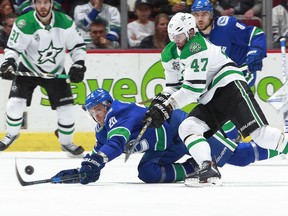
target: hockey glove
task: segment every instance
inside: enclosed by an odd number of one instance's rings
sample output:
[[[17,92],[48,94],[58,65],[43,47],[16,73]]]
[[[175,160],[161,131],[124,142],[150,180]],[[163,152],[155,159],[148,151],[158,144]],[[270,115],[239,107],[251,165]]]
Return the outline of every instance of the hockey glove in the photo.
[[[164,122],[164,121],[169,119],[171,115],[172,111],[172,107],[169,105],[166,107],[164,104],[156,103],[154,106],[149,108],[145,115],[143,119],[143,124],[145,124],[150,117],[152,118],[152,122],[150,123],[149,127],[154,128],[159,128]]]
[[[258,48],[253,48],[247,53],[246,62],[247,63],[249,72],[254,73],[257,71],[261,71],[263,66],[262,59],[264,58],[265,54],[263,54],[263,50],[262,50]]]
[[[80,174],[84,174],[85,172],[86,176],[85,177],[81,179],[80,183],[83,184],[87,184],[92,182],[96,182],[99,178],[101,169],[105,166],[105,163],[103,161],[103,157],[97,154],[91,154],[93,155],[87,154],[84,158],[82,164],[81,162]]]
[[[167,95],[160,93],[156,95],[153,99],[149,107],[150,108],[152,107],[157,103],[163,104],[169,97],[171,95]]]
[[[69,71],[70,79],[71,82],[78,83],[82,81],[83,81],[84,77],[84,74],[86,70],[86,66],[84,65],[84,61],[82,60],[78,60],[80,61],[76,61],[71,67]]]
[[[15,73],[17,69],[17,65],[15,59],[11,58],[9,58],[5,60],[1,66],[0,71],[1,71],[1,75],[2,79],[11,80],[13,80],[15,76]]]
[[[79,170],[77,169],[69,169],[67,170],[63,170],[61,171],[51,178],[52,180],[55,179],[64,178],[65,180],[65,177],[77,174],[79,174]],[[79,183],[80,181],[80,179],[74,178],[76,179],[67,180],[59,182],[60,183]],[[59,183],[56,181],[54,182],[52,183]]]

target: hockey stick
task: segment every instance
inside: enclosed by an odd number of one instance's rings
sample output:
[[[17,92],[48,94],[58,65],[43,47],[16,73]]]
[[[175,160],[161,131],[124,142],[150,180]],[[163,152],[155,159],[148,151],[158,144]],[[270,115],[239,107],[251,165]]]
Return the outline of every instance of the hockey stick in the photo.
[[[70,83],[70,76],[66,74],[57,74],[41,73],[37,73],[22,71],[16,71],[13,73],[17,76],[23,76],[32,77],[49,78],[53,78],[66,79],[66,82],[69,83]],[[0,73],[0,76],[2,76],[2,73]]]
[[[82,174],[77,174],[60,177],[54,177],[49,179],[45,179],[33,181],[28,181],[30,182],[24,181],[19,172],[17,165],[17,163],[15,163],[16,175],[19,182],[22,186],[29,186],[38,184],[49,183],[65,183],[67,181],[72,181],[72,180],[80,182],[81,178],[83,178],[87,175],[85,173],[81,175]]]
[[[284,117],[286,116],[285,113],[286,114],[288,106],[288,86],[286,68],[286,38],[284,37],[283,36],[280,40],[281,49],[282,65],[282,69],[283,83],[284,83],[282,87],[279,89],[271,96],[267,99],[267,102],[271,104],[275,109],[284,113]]]
[[[152,98],[150,98],[148,99],[137,103],[140,104],[145,104],[150,102],[154,99]]]
[[[53,78],[68,79],[70,78],[70,76],[66,74],[57,74],[41,73],[37,73],[27,72],[21,71],[17,71],[15,74],[15,75],[22,76],[34,77],[47,78]]]
[[[70,75],[64,74],[57,74],[41,73],[34,73],[21,71],[17,71],[16,74],[16,75],[21,76],[35,77],[46,78],[53,78],[66,79],[66,82],[68,83],[72,82],[70,80]]]
[[[127,161],[130,156],[133,152],[133,150],[135,147],[139,142],[143,135],[146,131],[148,127],[152,121],[152,119],[153,118],[149,117],[146,122],[142,129],[139,133],[136,139],[130,141],[125,144],[125,151],[126,153],[125,158],[125,162]]]

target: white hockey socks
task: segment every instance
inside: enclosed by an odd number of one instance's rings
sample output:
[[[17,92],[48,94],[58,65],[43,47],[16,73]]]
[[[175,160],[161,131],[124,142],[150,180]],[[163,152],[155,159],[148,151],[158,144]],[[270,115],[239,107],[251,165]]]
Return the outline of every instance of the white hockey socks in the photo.
[[[25,111],[26,107],[26,99],[13,97],[9,99],[7,103],[6,114],[6,127],[7,133],[13,136],[18,135],[20,131],[22,125],[23,119],[23,112]]]
[[[209,145],[207,141],[203,136],[197,135],[194,135],[196,134],[190,136],[185,140],[185,144],[187,147],[189,152],[193,158],[194,158],[198,165],[200,165],[205,161],[212,161],[211,154],[211,150]]]
[[[73,111],[73,107],[74,108],[72,104],[62,106],[58,107],[57,108],[56,110],[58,114],[58,139],[61,144],[64,145],[72,144],[73,142],[74,133],[75,127]]]

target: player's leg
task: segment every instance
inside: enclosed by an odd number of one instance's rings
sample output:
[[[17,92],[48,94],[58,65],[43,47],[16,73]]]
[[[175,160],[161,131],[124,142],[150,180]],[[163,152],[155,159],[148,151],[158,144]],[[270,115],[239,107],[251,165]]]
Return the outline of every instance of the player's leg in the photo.
[[[186,147],[182,142],[177,144],[173,144],[167,149],[163,151],[149,151],[145,152],[138,166],[138,178],[147,183],[170,183],[184,180],[186,176],[194,171],[194,166],[193,161],[189,160],[183,163],[175,163],[188,152]]]
[[[211,137],[207,139],[211,149],[211,155],[213,159],[215,159],[216,162],[218,167],[220,167],[224,166],[237,148],[237,144],[229,139],[229,138],[224,137],[224,135],[220,132],[218,131]]]
[[[7,134],[5,136],[0,142],[0,152],[8,148],[19,136],[19,135],[23,120],[23,114],[26,108],[27,104],[30,105],[30,103],[33,91],[37,85],[35,79],[26,77],[17,77],[13,80],[6,109],[6,130]]]
[[[246,166],[256,161],[265,160],[276,156],[280,154],[276,151],[262,148],[254,143],[253,141],[247,143],[243,142],[239,143],[237,147],[227,162],[229,164],[237,166]]]
[[[235,125],[230,120],[226,122],[222,127],[222,129],[226,135],[229,139],[236,143],[239,143],[241,140],[241,135]]]
[[[57,129],[58,139],[61,145],[62,150],[66,152],[68,156],[78,156],[82,157],[83,155],[84,149],[80,146],[73,144],[73,140],[75,127],[75,121],[73,113],[74,109],[73,102],[74,102],[72,94],[70,85],[63,79],[48,79],[43,81],[42,85],[46,90],[48,94],[52,109],[57,111],[58,117],[58,125]]]
[[[26,100],[22,98],[17,98],[13,97],[8,100],[6,111],[6,134],[4,138],[0,141],[0,151],[2,151],[6,149],[19,137],[19,133],[22,125],[23,119],[23,113],[26,107]]]
[[[211,131],[211,128],[217,128],[216,124],[211,115],[209,109],[205,106],[200,104],[192,110],[188,117],[182,123],[179,128],[179,134],[181,138],[184,142],[187,147],[189,152],[194,159],[200,167],[198,171],[188,176],[185,180],[185,184],[188,186],[196,185],[200,183],[208,183],[217,184],[217,183],[221,177],[221,175],[217,167],[216,162],[212,160],[211,151],[210,147],[206,138],[204,137],[204,133],[207,134]],[[211,127],[207,125],[206,122],[210,122]]]
[[[282,153],[287,154],[288,150],[288,135],[282,133],[282,131],[277,128],[274,128],[269,125],[264,114],[261,109],[259,105],[256,101],[252,92],[246,83],[240,81],[236,81],[231,84],[231,91],[234,91],[235,93],[231,99],[236,105],[231,107],[232,111],[231,112],[232,120],[240,131],[244,138],[250,135],[254,142],[258,145],[263,148],[276,150]]]

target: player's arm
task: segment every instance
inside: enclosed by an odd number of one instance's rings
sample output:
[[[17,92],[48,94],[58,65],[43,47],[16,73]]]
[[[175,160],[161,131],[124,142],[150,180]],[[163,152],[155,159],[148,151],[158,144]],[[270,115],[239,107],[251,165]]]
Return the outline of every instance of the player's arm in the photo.
[[[83,39],[78,30],[74,22],[71,22],[71,27],[67,29],[65,33],[66,35],[66,40],[65,44],[67,48],[73,63],[69,71],[70,78],[71,82],[78,83],[84,80],[84,74],[86,71],[85,61],[86,53],[86,46]]]
[[[110,28],[107,34],[106,38],[111,41],[119,41],[120,30],[121,28],[120,14],[117,8],[113,8],[111,7],[109,11],[110,19],[109,24]]]
[[[4,56],[5,60],[1,66],[0,69],[1,73],[1,77],[4,79],[11,80],[15,77],[15,71],[16,73],[18,67],[17,62],[20,55],[27,47],[27,46],[31,40],[31,36],[26,34],[21,30],[18,28],[17,24],[21,24],[19,20],[17,19],[13,25],[9,38],[7,42],[7,48],[4,49]]]
[[[91,154],[87,154],[83,159],[80,169],[76,169],[62,170],[53,177],[62,177],[68,175],[75,174],[79,174],[86,176],[80,180],[81,184],[86,184],[90,183],[95,182],[99,179],[101,171],[105,166],[106,163],[114,159],[123,153],[124,146],[126,142],[130,137],[130,131],[125,126],[121,127],[121,123],[119,123],[109,129],[108,124],[114,121],[114,117],[108,114],[105,128],[107,128],[107,135],[104,129],[103,129],[96,134],[97,141]],[[69,182],[72,183],[78,183],[80,182]],[[68,181],[64,183],[69,183]]]
[[[238,21],[233,17],[227,17],[227,24],[228,28],[225,28],[230,31],[228,35],[229,35],[232,42],[240,46],[248,46],[248,50],[246,58],[246,63],[248,67],[248,70],[252,73],[262,69],[262,59],[266,57],[267,48],[266,45],[266,36],[262,29],[252,26],[247,26],[244,24]]]

